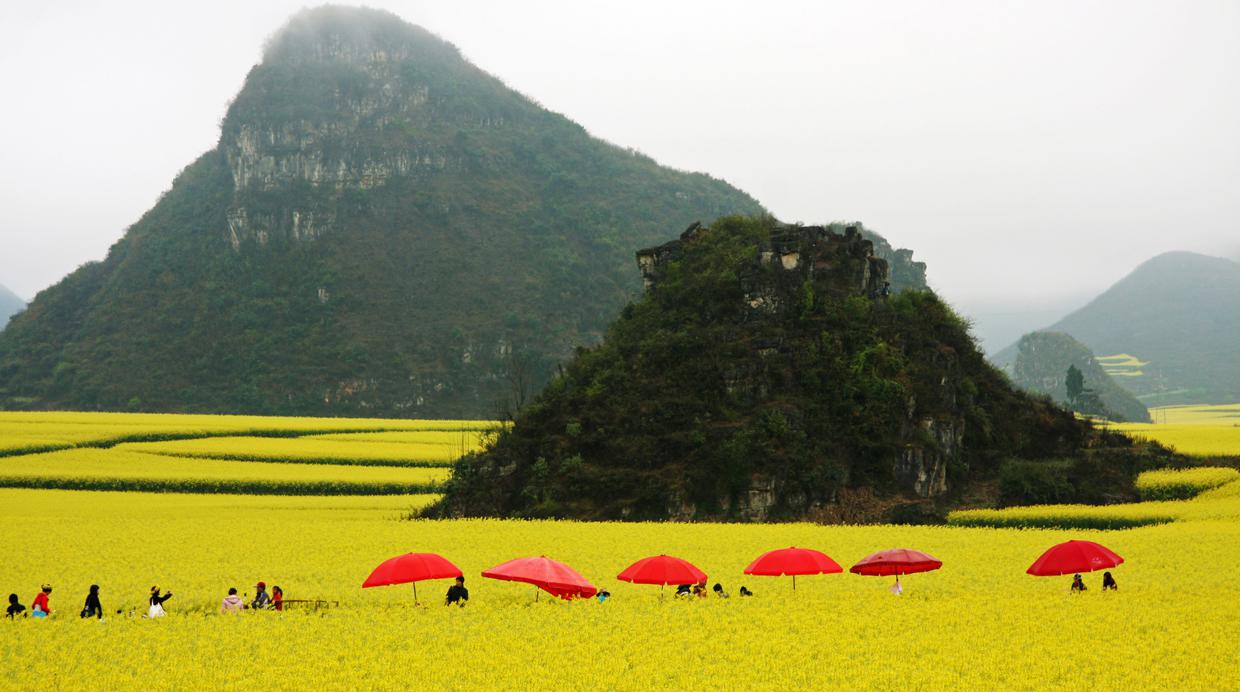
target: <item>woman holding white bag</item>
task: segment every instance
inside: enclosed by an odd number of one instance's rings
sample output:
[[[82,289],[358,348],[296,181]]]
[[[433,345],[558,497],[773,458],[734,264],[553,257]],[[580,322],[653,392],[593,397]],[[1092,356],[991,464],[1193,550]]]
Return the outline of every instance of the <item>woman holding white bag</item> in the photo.
[[[150,593],[148,616],[150,618],[164,617],[167,614],[162,604],[173,596],[172,592],[162,595],[158,586],[153,586]]]

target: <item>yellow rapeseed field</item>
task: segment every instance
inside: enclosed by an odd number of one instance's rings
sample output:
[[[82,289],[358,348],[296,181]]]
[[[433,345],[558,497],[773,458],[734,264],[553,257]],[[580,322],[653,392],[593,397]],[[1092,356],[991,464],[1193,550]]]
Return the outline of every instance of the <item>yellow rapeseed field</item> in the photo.
[[[400,514],[422,502],[416,498],[287,498],[0,490],[7,559],[0,566],[0,591],[16,591],[28,605],[41,582],[54,585],[52,619],[4,623],[0,686],[16,689],[219,688],[451,688],[732,689],[743,688],[1226,689],[1240,679],[1234,637],[1240,594],[1233,575],[1239,567],[1240,522],[1194,521],[1117,532],[1059,531],[877,526],[635,524],[501,521],[400,521]],[[945,561],[941,571],[907,577],[904,597],[889,594],[890,579],[844,575],[801,578],[794,594],[787,578],[743,577],[743,567],[761,552],[790,544],[822,549],[846,566],[878,548],[914,546]],[[380,560],[410,550],[440,552],[465,570],[472,601],[464,610],[439,605],[446,581],[422,584],[423,608],[413,608],[408,586],[361,590],[360,583]],[[542,554],[564,560],[614,595],[608,603],[534,601],[530,586],[479,579],[480,571],[513,557]],[[1023,571],[1046,547],[1068,538],[1098,539],[1128,559],[1115,573],[1121,591],[1103,595],[1096,575],[1086,575],[1091,592],[1070,597],[1066,578],[1030,578]],[[686,602],[659,599],[659,588],[625,584],[613,577],[633,560],[663,551],[692,560],[733,593],[733,598]],[[258,579],[283,587],[287,598],[321,598],[340,602],[326,611],[217,615],[218,603],[231,585],[251,594]],[[175,594],[162,621],[116,614],[115,609],[143,611],[147,592],[154,583]],[[108,616],[103,623],[77,619],[89,584],[98,583]],[[751,600],[735,597],[741,583],[757,592]]]
[[[1,597],[15,592],[28,607],[41,583],[53,584],[52,618],[0,621],[0,689],[366,688],[633,689],[859,688],[866,689],[1240,689],[1234,630],[1239,619],[1240,481],[1232,481],[1190,499],[1099,507],[1044,507],[991,511],[990,523],[1026,527],[1048,518],[1073,529],[913,526],[642,524],[483,520],[429,521],[404,518],[435,496],[408,494],[444,469],[183,458],[137,452],[144,444],[0,458],[0,477],[94,483],[111,491],[0,488]],[[847,567],[871,552],[892,547],[916,547],[944,561],[942,570],[906,577],[904,596],[890,594],[891,579],[847,574],[798,578],[745,577],[742,568],[762,552],[791,545],[819,548]],[[512,558],[543,554],[562,560],[614,595],[608,602],[535,600],[532,586],[480,579],[480,571]],[[448,582],[423,582],[417,608],[408,585],[362,590],[360,584],[379,561],[407,551],[439,552],[463,568],[472,599],[465,609],[440,605]],[[1072,537],[1100,541],[1128,560],[1113,571],[1121,590],[1103,594],[1096,574],[1085,575],[1090,592],[1068,595],[1068,578],[1033,578],[1023,572],[1047,547]],[[690,559],[733,595],[686,602],[659,596],[659,588],[618,582],[615,574],[638,558],[663,552]],[[219,604],[230,586],[250,595],[257,580],[282,587],[287,599],[325,600],[327,608],[219,615]],[[277,443],[350,444],[354,462],[371,446],[427,444],[388,436],[325,433],[331,438],[253,439],[248,443],[270,451]],[[162,620],[142,618],[149,588],[156,584],[175,593]],[[99,583],[106,616],[102,622],[77,618],[89,586]],[[276,427],[224,428],[202,419],[201,434],[290,434]],[[327,423],[296,419],[296,432],[332,430]],[[1111,531],[1080,528],[1142,523],[1150,517],[1165,523]],[[124,416],[93,425],[145,426]],[[134,492],[137,487],[210,493]],[[73,443],[100,439],[64,434]],[[757,595],[738,598],[742,583]]]
[[[423,443],[374,441],[364,438],[345,440],[310,438],[214,437],[198,439],[121,444],[116,449],[181,457],[252,461],[378,465],[429,466],[449,466],[465,452],[473,451],[479,447],[477,437],[464,441],[464,447],[441,441],[455,433],[417,433],[427,436],[429,440]]]
[[[128,440],[206,437],[218,435],[269,434],[285,435],[371,431],[480,431],[492,429],[495,424],[489,421],[325,418],[212,415],[98,413],[92,412],[0,412],[0,453],[42,441],[63,446],[74,444],[108,444]]]
[[[1202,457],[1240,457],[1240,404],[1224,405],[1172,406],[1149,409],[1154,423],[1123,423],[1105,424],[1111,429],[1137,437],[1156,441],[1187,455]]]
[[[1136,481],[1136,487],[1142,499],[1180,499],[1194,496],[1206,490],[1219,487],[1240,479],[1240,470],[1224,467],[1197,467],[1179,470],[1168,469],[1144,472],[1139,475]]]
[[[293,494],[404,494],[429,490],[449,476],[449,469],[437,468],[278,463],[179,458],[117,449],[78,448],[41,454],[0,458],[0,487],[33,487],[86,489]]]

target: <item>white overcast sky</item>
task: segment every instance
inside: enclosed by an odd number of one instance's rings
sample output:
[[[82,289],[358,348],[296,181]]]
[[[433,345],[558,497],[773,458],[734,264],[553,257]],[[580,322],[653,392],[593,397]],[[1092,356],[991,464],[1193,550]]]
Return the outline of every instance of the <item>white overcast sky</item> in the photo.
[[[927,262],[935,289],[968,313],[997,315],[1058,309],[1090,297],[1156,253],[1176,249],[1240,257],[1240,0],[1117,0],[762,2],[587,2],[576,0],[504,2],[395,0],[375,3],[454,42],[474,63],[606,140],[641,150],[667,165],[712,173],[746,190],[787,221],[861,220]],[[5,0],[0,5],[0,162],[0,281],[28,299],[85,261],[97,259],[150,206],[182,167],[216,143],[221,116],[268,37],[305,3],[295,1],[129,2],[61,2]],[[669,238],[681,222],[669,220]]]

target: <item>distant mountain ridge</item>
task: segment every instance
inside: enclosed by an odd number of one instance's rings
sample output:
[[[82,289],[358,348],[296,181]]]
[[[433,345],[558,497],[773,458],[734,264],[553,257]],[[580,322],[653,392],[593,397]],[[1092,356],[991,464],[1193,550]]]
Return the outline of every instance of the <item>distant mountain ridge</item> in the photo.
[[[1116,382],[1140,398],[1147,405],[1189,403],[1228,403],[1240,401],[1240,359],[1236,358],[1240,341],[1240,262],[1188,252],[1169,252],[1148,260],[1092,301],[1044,330],[1069,334],[1101,357],[1129,354],[1142,363],[1141,369],[1130,369]],[[1015,344],[995,355],[994,361],[1009,368],[1016,358]]]
[[[0,332],[4,329],[12,316],[25,308],[26,302],[21,298],[5,286],[0,283]]]
[[[0,338],[0,405],[180,411],[491,418],[522,404],[577,347],[596,343],[609,320],[641,287],[630,266],[636,249],[665,241],[667,228],[732,213],[763,214],[760,203],[720,179],[664,168],[641,154],[592,138],[581,126],[532,102],[465,60],[454,46],[384,11],[327,6],[298,13],[268,44],[263,60],[251,70],[222,123],[219,144],[183,170],[167,193],[111,248],[105,261],[86,265],[40,295]],[[883,244],[897,276],[925,277],[908,253]]]

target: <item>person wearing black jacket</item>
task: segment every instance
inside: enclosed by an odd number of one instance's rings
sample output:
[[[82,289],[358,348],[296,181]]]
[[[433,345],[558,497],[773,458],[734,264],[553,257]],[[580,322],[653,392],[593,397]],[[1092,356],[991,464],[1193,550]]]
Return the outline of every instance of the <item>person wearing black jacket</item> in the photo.
[[[103,610],[98,595],[100,587],[97,585],[91,585],[85,601],[84,607],[80,615],[81,618],[87,618],[94,617],[101,620]]]
[[[25,606],[20,603],[17,594],[10,594],[9,599],[9,604],[6,611],[6,616],[10,619],[14,619],[19,616],[25,617]]]
[[[453,586],[449,588],[445,601],[445,605],[457,604],[458,606],[463,607],[469,599],[469,594],[467,589],[464,585],[464,578],[458,575]]]

